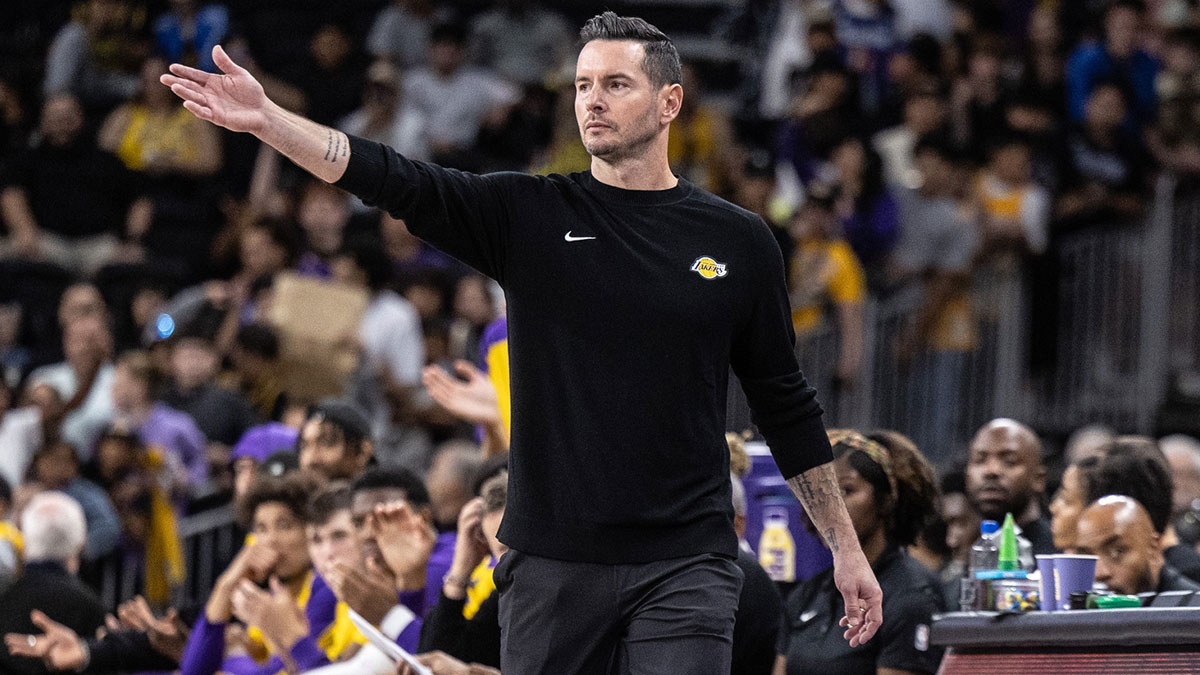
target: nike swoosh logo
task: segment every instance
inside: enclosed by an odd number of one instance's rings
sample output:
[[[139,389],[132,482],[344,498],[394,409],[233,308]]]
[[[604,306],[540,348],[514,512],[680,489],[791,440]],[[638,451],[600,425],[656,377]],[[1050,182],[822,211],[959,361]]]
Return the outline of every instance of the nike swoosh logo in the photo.
[[[568,242],[582,241],[587,240],[593,240],[597,238],[594,236],[583,236],[573,237],[569,230],[564,236],[564,240]]]

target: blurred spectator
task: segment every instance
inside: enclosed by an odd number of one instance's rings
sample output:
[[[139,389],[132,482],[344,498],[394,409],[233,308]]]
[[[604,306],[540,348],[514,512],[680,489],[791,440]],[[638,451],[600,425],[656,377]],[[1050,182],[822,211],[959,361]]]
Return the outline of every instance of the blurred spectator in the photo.
[[[21,329],[25,312],[21,303],[0,301],[0,383],[11,386],[15,385],[27,370],[32,359],[31,351],[19,342]]]
[[[311,409],[300,430],[297,448],[301,468],[321,475],[330,480],[353,480],[364,471],[371,459],[374,448],[369,421],[364,411],[355,404],[340,399],[325,399]]]
[[[546,87],[554,89],[555,99],[552,107],[548,142],[535,155],[530,166],[530,172],[538,175],[559,174],[567,174],[589,170],[591,157],[580,142],[580,131],[574,110],[575,96],[575,86],[571,78],[573,73],[560,73],[548,83]]]
[[[430,155],[429,142],[426,131],[429,121],[423,112],[408,104],[402,96],[402,77],[400,71],[388,61],[376,61],[366,71],[366,82],[362,95],[362,105],[339,122],[338,127],[347,133],[383,143],[409,159],[428,160]]]
[[[1127,107],[1122,107],[1119,121],[1131,132],[1154,120],[1156,107],[1155,80],[1159,67],[1155,58],[1142,48],[1145,6],[1142,0],[1117,0],[1108,6],[1104,14],[1102,43],[1087,42],[1076,48],[1069,58],[1066,79],[1069,115],[1074,122],[1084,122],[1088,116],[1087,108],[1097,86],[1107,82],[1117,87],[1126,101]]]
[[[1029,16],[1027,45],[1021,69],[1019,88],[1057,110],[1065,111],[1066,86],[1065,81],[1065,51],[1059,19],[1053,7],[1039,4]]]
[[[19,405],[16,399],[16,392],[0,377],[0,476],[9,485],[19,485],[23,480],[34,451],[43,444],[41,411],[34,405]]]
[[[1068,134],[1061,190],[1056,206],[1056,216],[1076,224],[1092,224],[1105,217],[1133,217],[1142,212],[1148,192],[1145,157],[1138,143],[1130,138],[1122,128],[1126,107],[1125,97],[1118,85],[1111,83],[1098,83],[1090,90],[1083,122]]]
[[[404,99],[424,115],[429,122],[427,132],[434,162],[455,165],[470,160],[464,156],[470,150],[483,125],[499,127],[509,108],[519,100],[519,92],[512,86],[486,70],[465,65],[466,36],[463,28],[455,24],[442,24],[433,29],[430,39],[429,65],[413,71],[404,81]]]
[[[138,94],[133,101],[120,106],[107,117],[99,133],[99,145],[102,150],[115,154],[130,170],[142,172],[155,182],[170,178],[182,180],[211,176],[221,169],[221,139],[216,127],[197,118],[185,109],[169,89],[161,85],[158,78],[167,71],[167,61],[159,57],[150,57],[143,62]]]
[[[926,634],[933,614],[943,609],[940,585],[928,570],[907,555],[903,548],[912,543],[933,512],[936,486],[932,481],[932,471],[920,454],[909,457],[902,448],[896,456],[878,443],[852,431],[836,430],[830,432],[839,484],[856,533],[883,591],[885,599],[884,622],[874,639],[854,650],[847,644],[838,625],[841,615],[841,595],[834,583],[831,569],[799,585],[786,599],[786,629],[780,633],[779,662],[775,671],[794,673],[821,671],[870,672],[892,669],[905,672],[935,673],[940,659],[940,649],[930,647]]]
[[[879,283],[884,263],[897,242],[900,229],[900,216],[898,204],[884,181],[882,159],[876,151],[859,137],[851,136],[840,141],[832,150],[831,163],[837,174],[837,191],[836,212],[842,235],[866,270],[869,282]]]
[[[211,55],[213,47],[223,41],[229,29],[230,18],[228,8],[217,2],[201,4],[199,0],[169,0],[169,9],[154,20],[153,31],[155,46],[159,54],[170,62],[181,63],[210,72],[217,71]]]
[[[969,564],[971,547],[980,535],[980,517],[973,507],[966,493],[965,474],[961,468],[945,474],[941,481],[939,508],[940,515],[946,526],[946,546],[950,551],[950,563],[943,569],[942,581],[947,609],[952,611],[959,608],[961,578],[965,577]]]
[[[871,114],[877,110],[887,86],[887,65],[892,53],[897,47],[900,41],[896,25],[896,10],[893,3],[880,0],[835,0],[833,4],[838,43],[845,49],[845,57],[848,67],[860,77],[860,88],[864,110]]]
[[[321,124],[332,125],[351,112],[362,98],[365,66],[353,48],[347,27],[334,23],[326,23],[320,27],[312,37],[309,46],[309,55],[305,62],[296,68],[290,79],[303,91],[307,102],[306,115]]]
[[[40,633],[31,619],[33,614],[40,618],[47,617],[65,625],[79,635],[91,635],[104,625],[105,609],[96,594],[76,578],[87,533],[84,514],[78,503],[61,492],[44,492],[33,497],[21,515],[21,528],[25,542],[25,565],[19,578],[0,597],[0,632],[9,638],[11,634],[22,634],[19,639],[25,640],[27,635]],[[0,655],[0,669],[9,673],[48,673],[42,662],[13,657],[5,649]]]
[[[817,17],[813,16],[813,5],[802,0],[783,0],[779,2],[756,4],[747,2],[733,22],[733,32],[762,54],[757,73],[758,114],[765,119],[779,119],[786,114],[793,95],[794,75],[812,65],[813,51],[807,37],[811,25]]]
[[[821,176],[823,164],[828,160],[838,143],[857,131],[862,123],[862,117],[851,75],[833,55],[822,55],[807,73],[808,91],[794,99],[779,134],[777,143],[781,161],[791,164],[799,180],[805,184]]]
[[[296,449],[298,431],[277,421],[249,428],[242,436],[232,450],[231,459],[234,477],[233,489],[235,501],[248,492],[261,465],[277,452]]]
[[[11,76],[0,74],[0,159],[5,159],[11,154],[26,147],[29,121],[26,108]]]
[[[970,442],[966,472],[966,494],[972,505],[982,518],[1003,522],[1007,513],[1011,513],[1023,536],[1031,543],[1033,554],[1057,553],[1049,521],[1042,512],[1046,476],[1040,439],[1029,427],[1010,419],[996,419],[984,425]]]
[[[1200,31],[1196,28],[1183,28],[1168,34],[1163,57],[1163,70],[1157,78],[1155,87],[1158,100],[1156,124],[1150,131],[1149,139],[1157,160],[1166,168],[1188,174],[1200,174]]]
[[[402,285],[406,285],[430,273],[458,276],[464,272],[465,266],[410,233],[404,221],[394,217],[383,211],[379,211],[379,224],[383,247],[391,263],[391,277],[397,280]]]
[[[895,25],[898,35],[903,39],[910,39],[920,34],[929,35],[941,41],[946,41],[952,37],[952,16],[950,0],[892,0],[891,4],[895,10]]]
[[[331,260],[342,248],[346,229],[350,218],[350,202],[346,193],[322,181],[310,180],[303,187],[297,209],[297,219],[303,231],[305,240],[303,251],[297,263],[296,271],[302,275],[328,279],[332,277]]]
[[[1173,492],[1172,521],[1194,508],[1193,503],[1200,498],[1200,441],[1190,436],[1179,434],[1165,437],[1158,441],[1170,468],[1174,487]]]
[[[450,328],[450,353],[452,357],[477,362],[483,330],[496,318],[495,300],[492,296],[492,282],[482,275],[474,274],[463,278],[457,284],[453,301],[454,320]]]
[[[35,453],[32,459],[26,484],[21,487],[24,492],[60,491],[70,497],[82,507],[86,523],[86,541],[82,551],[82,559],[88,561],[97,561],[113,551],[118,543],[122,528],[120,519],[104,489],[82,476],[79,458],[71,446],[61,441],[44,446]]]
[[[1047,246],[1051,198],[1048,192],[1032,180],[1033,167],[1031,149],[1027,143],[1015,137],[997,139],[990,150],[988,164],[978,175],[974,187],[981,209],[981,247],[983,254],[990,257],[1011,255],[1042,254]]]
[[[105,491],[120,521],[121,532],[128,541],[139,546],[144,546],[150,534],[152,513],[152,491],[161,477],[148,465],[146,449],[136,435],[119,427],[111,427],[103,433],[97,443],[97,448],[92,459],[84,469],[84,475]]]
[[[935,465],[943,466],[951,461],[950,435],[957,424],[961,386],[967,354],[976,348],[976,328],[971,306],[970,272],[978,247],[977,228],[956,200],[959,186],[957,158],[953,150],[940,143],[925,140],[915,151],[919,187],[903,189],[897,193],[901,217],[900,239],[894,252],[892,261],[896,278],[918,284],[923,291],[922,304],[898,343],[897,354],[901,364],[909,364],[921,354],[926,357],[914,371],[911,381],[913,399],[918,411],[912,435]]]
[[[114,156],[97,148],[84,134],[84,117],[78,101],[69,94],[48,97],[42,111],[40,144],[12,158],[0,179],[0,212],[10,232],[9,240],[0,243],[0,257],[18,257],[48,260],[89,276],[118,255],[118,236],[143,234],[149,226],[152,210],[149,200],[138,198],[137,183]],[[114,0],[93,0],[94,5]]]
[[[1088,506],[1087,496],[1089,491],[1085,483],[1099,464],[1100,456],[1088,456],[1074,463],[1069,464],[1062,474],[1059,487],[1049,505],[1051,516],[1051,530],[1055,548],[1068,553],[1075,551],[1078,519],[1083,510]]]
[[[863,344],[863,308],[866,292],[865,278],[862,267],[848,243],[839,236],[835,213],[835,196],[828,187],[812,184],[806,203],[799,208],[791,223],[790,233],[797,245],[791,261],[789,286],[793,324],[796,335],[798,353],[804,354],[804,342],[826,323],[825,307],[835,306],[838,341],[840,352],[836,368],[835,383],[851,385],[858,377],[862,360]]]
[[[358,366],[348,386],[347,396],[364,408],[371,425],[371,436],[376,439],[375,457],[386,466],[402,466],[421,473],[427,468],[429,448],[425,436],[396,422],[405,418],[424,363],[424,348],[420,320],[416,312],[408,302],[389,288],[391,266],[380,242],[372,238],[359,238],[349,243],[333,260],[333,279],[342,284],[367,290],[371,296],[356,337],[362,347]]]
[[[277,333],[268,325],[261,323],[251,323],[239,328],[230,357],[236,374],[236,389],[244,395],[262,419],[279,420],[287,408],[288,399],[278,378],[277,364],[279,355],[279,341]]]
[[[163,459],[171,469],[177,489],[184,495],[200,495],[208,478],[208,466],[205,437],[190,416],[155,399],[154,394],[159,388],[161,377],[154,369],[147,355],[141,352],[127,352],[117,360],[112,385],[113,421],[125,428],[136,431],[137,435],[148,448],[164,453]]]
[[[77,95],[89,110],[105,110],[132,97],[138,89],[138,67],[150,51],[147,29],[148,18],[146,4],[133,0],[84,0],[72,14],[72,20],[59,29],[48,51],[42,91],[47,98],[66,93]]]
[[[482,468],[483,458],[477,445],[467,441],[449,441],[438,448],[429,467],[426,484],[430,497],[433,523],[440,533],[454,533],[462,509],[474,496],[473,489],[478,472]]]
[[[367,39],[367,49],[374,58],[389,61],[398,68],[407,69],[425,65],[428,55],[431,28],[437,21],[446,19],[443,12],[435,9],[433,0],[393,0],[377,15]]]
[[[955,143],[960,148],[968,149],[974,159],[983,160],[986,141],[1005,125],[1004,84],[1001,79],[1002,62],[998,47],[986,46],[977,46],[967,59],[966,73],[952,84],[950,119]]]
[[[1076,549],[1080,554],[1097,556],[1095,580],[1117,594],[1136,594],[1149,592],[1186,591],[1200,591],[1200,585],[1184,576],[1164,562],[1158,536],[1144,507],[1131,497],[1111,495],[1098,500],[1083,511],[1079,518]]]
[[[909,96],[904,102],[902,123],[898,126],[879,132],[873,139],[873,147],[880,155],[883,161],[884,177],[887,184],[908,187],[919,185],[921,180],[915,165],[915,148],[924,140],[943,130],[947,114],[947,100],[940,90],[933,88],[926,88]]]
[[[1061,161],[1065,145],[1060,117],[1052,99],[1028,92],[1017,92],[1006,101],[1005,122],[1011,133],[1024,139],[1030,147],[1032,155],[1032,176],[1034,181],[1048,190],[1054,191],[1058,189],[1062,170]]]
[[[7,589],[18,576],[20,570],[24,545],[23,537],[20,531],[12,522],[14,515],[14,501],[12,488],[10,483],[0,476],[0,593]]]
[[[104,319],[96,315],[73,319],[64,326],[63,339],[64,362],[38,368],[29,377],[31,393],[39,384],[49,385],[60,402],[65,402],[65,417],[61,418],[61,437],[74,447],[82,459],[86,460],[90,456],[95,439],[112,418],[114,410],[113,392],[114,370],[112,362],[112,337]],[[53,419],[43,408],[43,422]],[[47,405],[53,406],[53,401],[46,401]]]
[[[687,179],[701,188],[720,194],[727,193],[730,180],[730,157],[733,141],[729,120],[719,108],[707,102],[694,66],[686,63],[682,69],[682,87],[687,94],[677,117],[671,124],[668,141],[668,159],[674,173]]]
[[[533,0],[494,0],[491,8],[476,17],[471,26],[469,46],[472,60],[477,66],[493,69],[500,75],[512,82],[525,85],[540,85],[547,73],[558,67],[563,61],[573,55],[571,51],[574,35],[561,15]]]
[[[1072,432],[1064,445],[1064,457],[1068,464],[1078,463],[1088,457],[1097,457],[1103,454],[1104,450],[1115,438],[1114,432],[1109,428],[1100,424],[1091,424],[1079,428]]]

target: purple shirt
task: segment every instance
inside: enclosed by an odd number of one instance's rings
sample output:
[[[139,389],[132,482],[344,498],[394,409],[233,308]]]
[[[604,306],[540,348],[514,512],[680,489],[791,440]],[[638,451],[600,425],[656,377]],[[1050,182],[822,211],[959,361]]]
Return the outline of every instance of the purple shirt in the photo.
[[[137,433],[146,446],[158,445],[177,459],[186,471],[189,484],[193,489],[203,485],[208,475],[206,451],[206,439],[191,417],[162,403],[157,403]]]
[[[442,589],[444,576],[448,573],[452,564],[457,537],[456,530],[439,534],[436,541],[427,566],[427,579],[425,593],[425,609],[431,609],[436,605]],[[420,616],[424,613],[413,611]]]

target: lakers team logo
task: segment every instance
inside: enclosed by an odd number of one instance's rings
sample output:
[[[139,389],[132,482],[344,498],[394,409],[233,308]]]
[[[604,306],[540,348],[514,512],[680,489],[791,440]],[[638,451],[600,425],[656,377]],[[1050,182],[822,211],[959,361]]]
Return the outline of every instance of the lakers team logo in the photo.
[[[727,272],[727,268],[726,264],[717,262],[713,258],[706,256],[701,256],[695,260],[690,269],[706,279],[713,279],[726,276]]]

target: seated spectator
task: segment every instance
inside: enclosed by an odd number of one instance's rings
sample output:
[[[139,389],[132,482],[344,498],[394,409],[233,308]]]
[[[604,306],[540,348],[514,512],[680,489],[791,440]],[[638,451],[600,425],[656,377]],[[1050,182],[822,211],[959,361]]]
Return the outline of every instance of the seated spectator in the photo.
[[[960,609],[961,582],[969,567],[971,548],[980,535],[980,517],[971,504],[966,492],[965,474],[961,468],[944,474],[940,486],[939,514],[946,525],[946,546],[950,552],[950,562],[944,569],[941,578],[944,592],[945,606],[949,611]]]
[[[1096,456],[1088,456],[1067,466],[1061,477],[1060,485],[1049,505],[1051,516],[1051,530],[1055,549],[1065,552],[1073,552],[1076,547],[1076,538],[1078,519],[1081,513],[1089,504],[1087,497],[1089,490],[1083,483],[1095,470],[1100,458]]]
[[[241,437],[231,452],[231,460],[234,479],[233,491],[235,502],[249,491],[260,466],[277,452],[294,450],[297,445],[298,433],[295,429],[278,422],[272,422],[250,428]]]
[[[72,499],[82,508],[86,526],[86,540],[81,553],[82,559],[89,562],[99,560],[113,551],[119,542],[121,531],[121,522],[116,511],[105,490],[81,475],[81,466],[76,452],[69,444],[60,441],[43,447],[34,454],[27,481],[21,488],[26,492],[59,491]]]
[[[745,541],[747,507],[744,486],[732,466],[740,437],[727,433],[727,439],[732,435],[739,440],[731,443],[731,482],[733,487],[734,527],[740,543],[736,564],[742,571],[744,578],[735,615],[732,649],[731,673],[762,674],[772,673],[776,658],[777,647],[783,623],[783,602],[775,583],[762,567],[756,555]]]
[[[138,85],[138,66],[151,48],[145,37],[147,15],[145,6],[134,0],[87,0],[65,25],[58,30],[48,50],[42,91],[46,98],[67,92],[78,96],[89,109],[105,110],[135,95]]]
[[[403,287],[427,274],[443,274],[449,277],[456,277],[468,272],[461,263],[424,242],[410,233],[404,221],[381,210],[379,224],[383,247],[391,263],[391,275]]]
[[[207,441],[191,417],[153,398],[161,378],[144,352],[128,352],[119,358],[115,368],[112,389],[114,412],[113,421],[126,429],[135,430],[142,442],[151,450],[158,449],[165,454],[163,459],[173,471],[176,488],[181,495],[200,494],[208,478]]]
[[[420,651],[441,650],[457,658],[498,667],[500,663],[500,632],[498,612],[498,594],[491,574],[495,564],[508,548],[495,537],[507,503],[507,471],[486,480],[480,490],[481,495],[466,503],[458,517],[458,532],[452,562],[441,586],[440,594],[422,629]]]
[[[164,472],[150,465],[145,448],[136,435],[120,428],[115,427],[107,430],[101,435],[91,462],[84,468],[84,475],[106,492],[120,521],[122,537],[132,547],[144,547],[151,536],[153,513],[153,492],[159,488]]]
[[[425,115],[429,122],[427,132],[434,161],[440,164],[458,165],[473,161],[469,155],[480,131],[485,125],[499,127],[509,108],[519,100],[519,92],[511,85],[487,71],[465,64],[465,32],[460,25],[444,24],[434,28],[430,36],[429,65],[416,70],[407,77],[404,84],[404,99]]]
[[[473,274],[460,280],[456,287],[453,300],[453,310],[454,318],[450,328],[450,352],[452,357],[476,362],[478,358],[483,332],[496,317],[497,311],[492,292],[494,282],[479,274]]]
[[[1170,468],[1174,487],[1173,493],[1172,522],[1191,510],[1196,499],[1200,499],[1200,441],[1190,436],[1182,434],[1174,434],[1159,439],[1159,444]]]
[[[39,632],[31,619],[45,617],[67,626],[78,635],[92,635],[104,625],[105,610],[96,594],[76,578],[87,534],[84,514],[78,503],[63,493],[50,491],[34,495],[21,514],[21,528],[25,542],[25,563],[20,576],[0,597],[0,631],[11,645],[10,634],[21,634],[19,639],[26,640],[28,635]],[[10,655],[7,650],[0,654],[0,670],[9,673],[47,673],[42,663]]]
[[[304,235],[304,245],[296,269],[299,274],[324,279],[332,278],[331,260],[342,249],[345,231],[350,219],[350,201],[345,193],[329,184],[316,180],[307,182],[302,190],[296,216]]]
[[[316,488],[316,477],[303,473],[293,472],[281,477],[260,477],[238,505],[240,517],[251,526],[254,543],[246,545],[216,582],[201,616],[193,627],[181,664],[181,673],[210,675],[219,671],[243,673],[274,673],[283,668],[285,656],[300,672],[322,665],[339,655],[326,653],[318,643],[336,618],[337,599],[321,577],[314,574],[305,534],[308,500]],[[245,584],[261,592],[254,584],[270,581],[271,597],[277,603],[271,612],[255,611],[254,621],[248,622],[243,648],[227,642],[227,627],[233,618],[239,595],[248,593]],[[280,639],[279,625],[289,626],[288,640]],[[264,636],[275,636],[276,640],[264,640]]]
[[[366,71],[366,82],[362,94],[362,105],[339,122],[338,128],[347,133],[383,143],[410,159],[425,161],[429,159],[430,153],[426,131],[428,121],[423,112],[406,103],[402,95],[402,75],[389,61],[376,61]],[[355,210],[367,210],[358,201]]]
[[[1109,590],[1119,594],[1160,593],[1168,591],[1200,591],[1200,585],[1184,576],[1165,562],[1158,536],[1145,509],[1136,500],[1126,496],[1110,495],[1097,500],[1080,514],[1076,539],[1076,551],[1081,554],[1097,556],[1095,581],[1106,585]]]
[[[310,38],[307,53],[301,63],[291,70],[289,80],[296,83],[303,92],[307,102],[306,113],[309,118],[322,124],[332,125],[352,111],[361,99],[363,90],[365,65],[359,57],[360,52],[353,48],[347,27],[333,21],[320,26]]]
[[[389,287],[391,267],[379,241],[369,237],[352,240],[333,258],[333,281],[368,291],[370,299],[359,325],[357,337],[361,347],[358,365],[347,388],[348,397],[363,407],[371,423],[371,436],[376,440],[375,457],[386,466],[400,466],[421,473],[428,468],[429,441],[422,433],[394,422],[405,417],[424,362],[424,345],[419,317],[411,305]]]
[[[353,480],[362,475],[372,458],[374,449],[369,420],[361,408],[348,401],[330,398],[323,400],[311,408],[300,430],[297,446],[300,468],[320,475],[329,480]]]
[[[1112,429],[1102,424],[1088,424],[1074,430],[1067,439],[1064,449],[1064,457],[1069,464],[1077,463],[1088,457],[1099,457],[1116,437]]]
[[[1066,79],[1069,115],[1074,122],[1083,122],[1087,115],[1086,108],[1097,87],[1103,82],[1113,82],[1121,91],[1130,93],[1132,97],[1120,111],[1119,118],[1128,131],[1135,132],[1154,119],[1157,102],[1154,85],[1159,66],[1157,60],[1141,47],[1145,10],[1145,4],[1140,0],[1117,0],[1109,5],[1104,14],[1102,43],[1086,42],[1075,49],[1067,63]]]
[[[1163,68],[1154,85],[1159,102],[1155,124],[1148,134],[1151,149],[1159,163],[1166,168],[1186,174],[1200,173],[1200,31],[1194,28],[1182,28],[1168,33],[1163,56]]]
[[[836,212],[842,235],[866,270],[869,280],[877,284],[887,257],[896,244],[900,229],[898,204],[884,181],[882,160],[877,152],[860,138],[852,136],[844,139],[832,149],[831,162],[837,173],[837,193]]]
[[[24,308],[19,301],[7,301],[0,299],[0,384],[10,386],[18,381],[30,368],[33,357],[32,350],[20,342],[20,335],[25,313]]]
[[[1162,549],[1163,556],[1173,569],[1192,580],[1200,582],[1200,555],[1195,548],[1180,542],[1171,520],[1173,484],[1169,465],[1157,443],[1152,438],[1125,436],[1118,437],[1106,447],[1094,465],[1081,463],[1078,480],[1083,504],[1090,504],[1107,495],[1123,495],[1135,499],[1146,511]]]
[[[1023,536],[1033,546],[1030,555],[1057,553],[1050,524],[1042,510],[1046,477],[1041,440],[1031,428],[1015,420],[1000,418],[989,422],[980,428],[969,444],[966,471],[966,496],[981,518],[1003,522],[1007,514],[1011,513]],[[1031,558],[1023,562],[1032,567],[1034,562]],[[979,536],[975,533],[972,543]]]
[[[455,533],[461,510],[474,497],[473,486],[483,462],[483,458],[478,446],[469,441],[454,440],[441,444],[433,458],[425,482],[430,496],[433,524],[442,536]],[[448,553],[452,550],[454,537],[450,536]]]
[[[1106,218],[1125,218],[1137,216],[1143,211],[1148,195],[1148,181],[1145,157],[1137,142],[1131,139],[1121,127],[1126,108],[1125,95],[1116,84],[1101,83],[1093,87],[1087,101],[1083,120],[1067,136],[1062,172],[1061,192],[1055,206],[1055,216],[1071,225],[1094,224]]]
[[[264,323],[253,322],[239,327],[230,356],[235,378],[231,386],[244,395],[262,419],[279,420],[288,407],[288,398],[279,380],[277,366],[279,355],[279,340],[274,328]]]
[[[1047,191],[1032,180],[1032,153],[1028,144],[1015,136],[995,142],[990,151],[988,164],[979,174],[975,182],[975,195],[981,207],[981,250],[990,257],[1043,253],[1047,247],[1051,197]]]
[[[479,66],[493,69],[501,76],[512,82],[524,85],[540,85],[548,73],[561,65],[564,60],[571,57],[570,48],[574,37],[563,17],[557,12],[530,0],[497,0],[491,3],[492,7],[476,17],[471,26],[469,46],[472,62]]]
[[[84,116],[78,100],[64,93],[46,99],[41,118],[41,140],[38,145],[6,161],[0,180],[0,212],[11,236],[0,244],[0,256],[50,261],[67,269],[90,275],[115,259],[119,252],[119,236],[143,234],[150,225],[152,209],[149,201],[140,197],[136,181],[114,156],[98,148],[84,134]],[[63,185],[73,186],[71,190],[62,190]]]
[[[935,673],[940,660],[940,650],[929,645],[927,632],[933,614],[943,609],[940,585],[930,572],[906,554],[903,547],[911,544],[931,515],[936,487],[929,478],[933,473],[922,456],[895,456],[878,443],[852,431],[830,431],[836,471],[848,512],[863,549],[884,593],[883,624],[873,639],[855,650],[843,639],[839,621],[843,615],[841,595],[834,583],[832,570],[828,570],[796,587],[785,602],[786,623],[780,637],[777,672],[796,673],[825,672],[877,672],[891,669],[908,673]],[[913,471],[922,466],[927,471]]]
[[[167,11],[160,15],[152,24],[156,51],[170,62],[181,63],[210,72],[217,72],[211,54],[213,46],[221,43],[229,30],[230,16],[225,6],[219,3],[201,3],[197,0],[172,0]]]
[[[112,337],[104,318],[96,315],[72,320],[64,326],[63,339],[64,362],[38,368],[29,377],[29,388],[32,393],[41,385],[48,385],[55,396],[65,404],[65,417],[61,417],[61,437],[72,445],[84,460],[89,458],[95,440],[114,415],[113,388],[115,372],[112,362]],[[43,410],[43,422],[53,419]]]
[[[836,368],[835,383],[850,385],[859,376],[863,347],[863,305],[866,293],[865,276],[861,265],[848,243],[839,236],[835,213],[836,195],[826,186],[812,184],[808,198],[793,217],[789,232],[797,245],[790,264],[789,286],[793,326],[797,336],[798,353],[803,353],[805,341],[830,321],[836,322],[840,353]],[[836,316],[827,319],[823,311],[830,305],[836,308]]]
[[[393,0],[378,13],[367,37],[367,50],[375,59],[389,61],[398,68],[405,70],[424,65],[428,57],[430,32],[433,25],[448,18],[445,8],[436,8],[431,0]]]

